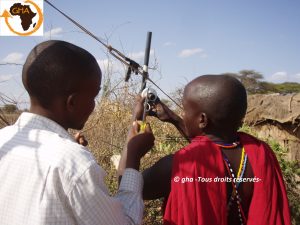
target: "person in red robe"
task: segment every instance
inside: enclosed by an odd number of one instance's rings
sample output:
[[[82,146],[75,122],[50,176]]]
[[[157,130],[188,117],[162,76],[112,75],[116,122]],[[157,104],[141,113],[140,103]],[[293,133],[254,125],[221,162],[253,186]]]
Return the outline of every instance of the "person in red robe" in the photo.
[[[267,144],[248,134],[238,132],[247,109],[247,93],[241,82],[231,76],[221,75],[206,75],[198,77],[189,83],[184,89],[183,102],[184,115],[182,119],[173,112],[164,104],[160,101],[154,108],[155,116],[163,121],[172,123],[190,143],[175,153],[164,157],[143,172],[144,182],[144,199],[155,199],[165,197],[163,221],[165,225],[233,225],[237,224],[258,225],[291,225],[289,208],[285,185],[278,162],[273,152]],[[139,117],[142,107],[142,99],[140,99],[136,107],[135,116]]]

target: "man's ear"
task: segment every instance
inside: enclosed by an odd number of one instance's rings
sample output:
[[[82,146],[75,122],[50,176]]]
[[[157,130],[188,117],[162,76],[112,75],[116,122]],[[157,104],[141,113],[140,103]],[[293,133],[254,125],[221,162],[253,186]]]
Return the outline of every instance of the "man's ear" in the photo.
[[[200,113],[199,117],[198,118],[198,125],[201,130],[205,129],[206,128],[208,124],[208,120],[207,115],[206,113]]]
[[[77,98],[75,93],[72,94],[67,97],[66,103],[66,107],[69,112],[73,112],[75,110],[77,101]]]

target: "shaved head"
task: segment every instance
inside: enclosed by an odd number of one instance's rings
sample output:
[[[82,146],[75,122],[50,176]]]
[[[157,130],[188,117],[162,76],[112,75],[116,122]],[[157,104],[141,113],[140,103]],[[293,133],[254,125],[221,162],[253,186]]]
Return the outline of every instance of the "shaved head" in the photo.
[[[213,127],[213,129],[223,129],[225,130],[230,129],[237,130],[241,123],[241,122],[245,115],[247,107],[247,96],[246,91],[241,82],[232,76],[224,75],[204,75],[193,80],[185,87],[184,94],[184,100],[188,108],[187,110],[192,110],[194,115],[201,113],[205,113],[209,121],[209,126]]]
[[[52,40],[38,44],[29,54],[23,68],[22,75],[22,79],[24,86],[31,97],[38,101],[40,105],[46,108],[50,105],[55,98],[67,95],[77,90],[83,79],[86,79],[93,75],[97,74],[101,76],[101,72],[96,60],[89,52],[79,47],[67,42]]]

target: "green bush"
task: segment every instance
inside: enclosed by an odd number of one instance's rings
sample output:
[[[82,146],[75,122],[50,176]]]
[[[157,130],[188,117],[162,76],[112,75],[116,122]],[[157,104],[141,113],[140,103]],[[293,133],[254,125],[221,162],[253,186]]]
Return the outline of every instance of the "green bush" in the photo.
[[[288,199],[289,199],[290,208],[292,219],[293,224],[296,225],[297,220],[299,223],[300,219],[300,197],[299,188],[300,182],[296,180],[298,179],[296,178],[300,176],[300,165],[299,161],[287,161],[284,157],[287,152],[287,150],[283,148],[274,140],[268,140],[268,143],[275,153],[279,162],[285,182],[286,183]]]

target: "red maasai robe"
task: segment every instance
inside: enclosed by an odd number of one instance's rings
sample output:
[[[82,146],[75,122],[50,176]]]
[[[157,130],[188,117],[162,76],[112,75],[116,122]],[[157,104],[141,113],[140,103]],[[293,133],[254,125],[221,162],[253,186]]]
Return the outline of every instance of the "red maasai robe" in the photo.
[[[175,153],[173,160],[171,191],[167,203],[164,216],[164,225],[227,225],[227,216],[226,207],[227,201],[226,182],[197,182],[194,180],[200,177],[213,179],[217,177],[222,178],[225,176],[225,170],[222,155],[219,147],[212,142],[205,136],[201,136],[192,140],[191,144]],[[254,183],[253,195],[249,209],[247,220],[247,225],[291,225],[290,218],[289,208],[286,191],[281,172],[278,162],[273,152],[267,144],[251,136],[244,133],[239,133],[240,142],[244,147],[253,171],[254,176],[263,180]],[[190,181],[192,177],[194,181]],[[185,181],[184,185],[181,181]]]

